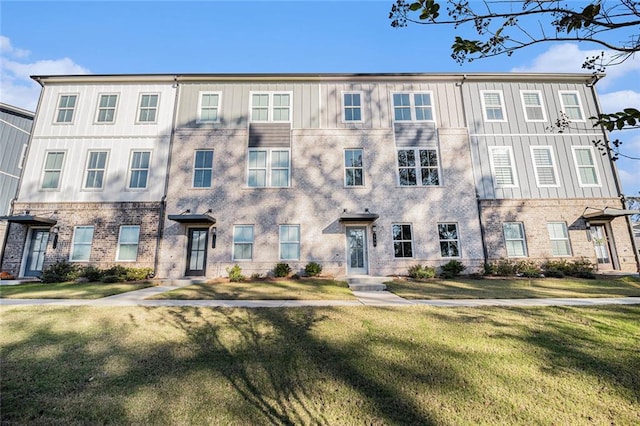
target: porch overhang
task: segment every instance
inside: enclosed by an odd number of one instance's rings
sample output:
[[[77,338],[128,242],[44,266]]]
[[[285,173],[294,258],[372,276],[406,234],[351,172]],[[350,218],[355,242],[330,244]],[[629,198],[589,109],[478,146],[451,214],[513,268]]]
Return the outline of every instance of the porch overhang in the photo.
[[[33,215],[22,214],[22,215],[0,216],[0,220],[6,220],[11,223],[15,223],[24,225],[37,226],[52,226],[56,225],[57,221],[56,219],[46,218]]]
[[[640,210],[632,210],[615,208],[607,207],[603,208],[599,208],[587,207],[583,213],[582,217],[589,221],[594,220],[612,220],[617,217],[634,215],[636,214],[640,214]]]
[[[188,224],[203,224],[212,225],[216,223],[216,219],[207,214],[180,214],[176,215],[168,215],[168,219],[179,223]]]
[[[342,213],[339,219],[339,222],[373,222],[379,218],[379,214],[369,213]]]

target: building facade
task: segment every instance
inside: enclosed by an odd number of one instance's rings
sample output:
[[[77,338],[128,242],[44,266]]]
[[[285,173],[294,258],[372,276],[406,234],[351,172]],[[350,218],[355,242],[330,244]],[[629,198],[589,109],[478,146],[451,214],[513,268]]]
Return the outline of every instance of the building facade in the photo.
[[[282,261],[299,273],[309,261],[321,264],[325,273],[333,275],[403,275],[412,264],[439,266],[453,259],[464,263],[469,271],[480,270],[484,262],[505,258],[536,260],[588,257],[603,270],[637,271],[637,260],[613,162],[595,152],[591,140],[605,136],[587,120],[598,112],[591,74],[363,74],[279,75],[172,75],[35,77],[44,86],[24,178],[14,209],[2,268],[21,276],[37,275],[45,266],[60,259],[85,264],[153,267],[156,277],[226,276],[226,269],[238,263],[246,274],[265,274]],[[551,130],[556,120],[565,117],[570,123],[569,129]]]

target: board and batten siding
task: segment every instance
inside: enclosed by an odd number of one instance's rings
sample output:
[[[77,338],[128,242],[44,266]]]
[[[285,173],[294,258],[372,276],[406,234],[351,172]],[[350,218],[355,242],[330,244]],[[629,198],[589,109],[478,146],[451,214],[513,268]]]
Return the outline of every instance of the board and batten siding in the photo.
[[[33,116],[25,116],[14,111],[13,108],[1,106],[0,112],[0,216],[8,214],[11,206],[11,200],[15,197],[22,169],[22,157],[26,149],[33,124]]]

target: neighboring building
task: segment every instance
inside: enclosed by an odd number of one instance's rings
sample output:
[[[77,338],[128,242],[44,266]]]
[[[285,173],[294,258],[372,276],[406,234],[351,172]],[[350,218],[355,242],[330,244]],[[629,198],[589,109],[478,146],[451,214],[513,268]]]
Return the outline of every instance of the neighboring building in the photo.
[[[11,105],[0,103],[0,216],[9,215],[11,211],[11,204],[17,194],[23,161],[33,124],[34,113]],[[3,254],[4,243],[8,222],[0,219],[0,260]]]
[[[297,273],[311,260],[320,263],[328,274],[402,275],[415,263],[438,266],[452,259],[462,261],[471,271],[480,269],[484,262],[505,258],[536,260],[587,257],[604,270],[637,271],[637,262],[613,162],[594,151],[591,140],[604,135],[587,120],[598,112],[591,74],[324,74],[238,75],[161,75],[34,77],[44,88],[24,179],[15,207],[3,268],[22,276],[39,274],[32,259],[40,268],[58,260],[104,265],[153,266],[157,277],[226,276],[226,269],[237,262],[246,274],[269,272],[277,262],[287,262]],[[561,133],[548,131],[561,111],[571,119],[571,130]]]

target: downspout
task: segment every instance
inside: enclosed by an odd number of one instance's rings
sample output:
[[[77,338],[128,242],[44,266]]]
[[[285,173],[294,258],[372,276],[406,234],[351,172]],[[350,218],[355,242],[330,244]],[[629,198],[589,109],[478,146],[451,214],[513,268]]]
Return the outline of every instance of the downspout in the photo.
[[[626,200],[624,195],[622,189],[617,169],[615,162],[612,158],[610,150],[606,149],[607,157],[612,169],[617,194],[622,203],[622,207],[626,209]],[[625,219],[630,237],[636,264],[637,272],[640,272],[640,256],[634,236],[633,227],[632,228],[630,217],[626,215]],[[595,86],[600,79],[600,77],[596,74],[592,80],[586,84],[590,87],[597,113],[599,116],[602,112],[595,88]],[[604,142],[608,148],[610,142],[606,131],[603,125],[599,125],[600,129],[603,135]]]
[[[156,248],[154,262],[154,276],[157,276],[159,260],[163,238],[165,213],[166,211],[166,201],[168,190],[172,154],[175,135],[180,87],[178,82],[178,78],[177,74],[174,78],[174,86],[176,90],[174,97],[174,108],[172,120],[168,151],[163,195],[161,201],[159,212],[158,230],[156,244]]]

